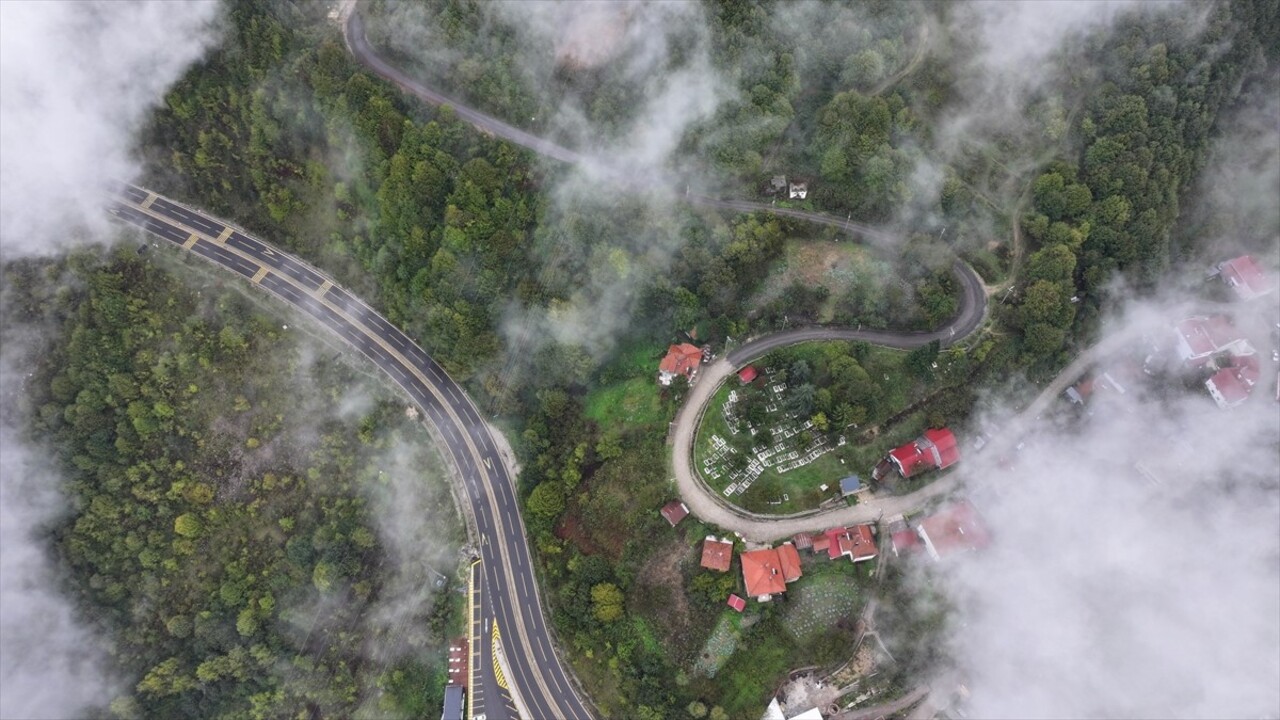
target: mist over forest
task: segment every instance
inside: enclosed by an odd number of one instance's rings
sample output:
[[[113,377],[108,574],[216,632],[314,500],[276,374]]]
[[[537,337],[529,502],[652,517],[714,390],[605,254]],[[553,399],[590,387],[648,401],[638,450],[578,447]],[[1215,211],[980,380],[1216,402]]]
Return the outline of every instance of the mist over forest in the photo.
[[[708,675],[699,662],[739,577],[697,570],[702,537],[726,532],[692,517],[674,533],[656,510],[674,497],[667,432],[689,386],[658,387],[653,375],[668,344],[690,341],[724,353],[748,339],[802,326],[921,332],[945,329],[965,303],[957,259],[972,269],[988,299],[983,326],[951,348],[928,346],[903,366],[909,392],[891,393],[866,342],[832,346],[855,367],[839,379],[804,368],[800,412],[881,452],[929,427],[954,427],[966,453],[953,478],[992,531],[992,547],[948,564],[906,563],[886,572],[879,631],[894,659],[881,674],[885,694],[919,692],[940,709],[963,684],[970,717],[1274,717],[1280,714],[1280,420],[1275,402],[1277,295],[1236,303],[1212,271],[1221,261],[1248,254],[1273,278],[1280,276],[1280,1],[1243,2],[641,2],[362,0],[355,5],[375,50],[424,85],[574,152],[573,164],[541,156],[474,127],[452,108],[428,105],[371,72],[349,53],[336,18],[351,5],[284,0],[0,4],[0,717],[435,716],[442,700],[448,639],[462,633],[468,538],[452,468],[400,392],[358,353],[250,285],[111,222],[102,210],[107,182],[127,179],[229,220],[322,269],[413,337],[460,384],[513,445],[525,525],[555,641],[601,717],[756,718],[791,668],[839,668],[853,651],[855,618],[807,639],[786,625],[798,599],[761,607],[726,664]],[[1219,312],[1255,342],[1263,371],[1247,403],[1223,411],[1185,369],[1156,363],[1183,317]],[[1127,391],[1081,410],[1063,399],[1033,418],[1024,412],[1072,361],[1093,352],[1094,368],[1139,367]],[[970,450],[977,435],[1019,445],[1008,455]],[[822,247],[825,266],[805,276],[796,257]],[[831,218],[830,227],[773,212],[779,208]],[[758,204],[742,212],[714,204],[722,199]]]

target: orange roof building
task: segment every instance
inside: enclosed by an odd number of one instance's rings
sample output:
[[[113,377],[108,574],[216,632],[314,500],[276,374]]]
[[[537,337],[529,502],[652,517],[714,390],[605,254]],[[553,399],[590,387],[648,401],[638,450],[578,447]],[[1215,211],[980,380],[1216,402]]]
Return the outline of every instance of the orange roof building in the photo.
[[[708,536],[704,541],[700,566],[709,569],[724,572],[729,571],[733,548],[732,543],[726,540],[719,540],[712,536]]]
[[[772,595],[785,592],[786,584],[799,578],[801,573],[798,553],[793,544],[787,543],[779,548],[768,548],[742,553],[741,558],[744,580],[748,595],[762,601],[768,600]]]
[[[683,343],[678,345],[671,345],[666,355],[661,361],[659,367],[659,383],[664,386],[669,386],[677,375],[682,375],[692,382],[703,360],[703,353],[701,349],[689,343]]]
[[[800,563],[800,558],[796,547],[792,543],[787,542],[777,548],[780,564],[785,582],[790,583],[800,578],[802,574]]]

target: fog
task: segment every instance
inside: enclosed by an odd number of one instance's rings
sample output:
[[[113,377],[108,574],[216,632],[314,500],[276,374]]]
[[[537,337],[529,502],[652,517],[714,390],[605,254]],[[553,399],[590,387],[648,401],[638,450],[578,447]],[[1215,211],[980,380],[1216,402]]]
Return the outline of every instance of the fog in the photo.
[[[3,331],[0,344],[0,718],[76,717],[89,707],[106,703],[115,684],[108,668],[107,644],[93,631],[81,625],[59,587],[61,573],[46,534],[47,527],[67,511],[65,497],[59,492],[60,476],[51,459],[41,449],[28,446],[22,441],[24,374],[21,369],[29,359],[18,349],[29,339]]]
[[[1029,427],[1005,425],[998,435],[1027,442],[1011,469],[1000,470],[994,457],[970,454],[962,465],[967,491],[996,538],[988,550],[944,564],[943,581],[960,608],[951,621],[950,648],[972,694],[968,711],[975,717],[1273,717],[1280,713],[1280,453],[1280,414],[1273,399],[1275,371],[1268,345],[1261,345],[1264,373],[1248,403],[1228,411],[1220,410],[1202,388],[1190,392],[1167,380],[1138,376],[1124,381],[1126,394],[1095,395],[1080,423],[1068,423],[1061,411]],[[1110,332],[1130,334],[1122,352],[1099,365],[1118,374],[1148,348],[1138,337],[1172,339],[1172,327],[1187,311],[1170,303],[1136,303],[1112,321]],[[1265,301],[1239,311],[1236,324],[1262,344],[1276,318],[1274,304]]]
[[[1275,403],[1280,305],[1275,294],[1229,307],[1236,326],[1257,351],[1262,373],[1247,402],[1228,411],[1217,407],[1199,381],[1183,387],[1176,358],[1150,363],[1156,377],[1137,370],[1155,342],[1170,347],[1176,321],[1223,307],[1201,302],[1205,272],[1216,262],[1252,251],[1275,280],[1280,259],[1280,127],[1276,126],[1277,85],[1273,77],[1252,88],[1222,120],[1205,170],[1183,213],[1191,226],[1178,229],[1195,248],[1156,297],[1119,302],[1106,316],[1104,337],[1125,334],[1124,349],[1097,365],[1124,378],[1128,393],[1096,395],[1080,424],[1047,418],[1031,427],[1008,426],[1000,432],[1028,441],[1011,471],[999,470],[991,457],[971,456],[963,468],[969,491],[997,539],[990,549],[955,564],[943,576],[961,608],[952,622],[951,649],[972,690],[970,713],[976,717],[1280,717],[1280,406]]]
[[[133,177],[138,164],[130,152],[135,132],[170,84],[218,38],[219,6],[211,2],[13,2],[0,3],[0,262],[32,254],[50,255],[87,240],[110,237],[97,190],[106,179]],[[0,365],[3,417],[0,426],[0,718],[75,717],[110,700],[114,684],[103,639],[79,622],[58,588],[61,573],[43,529],[69,510],[60,489],[61,478],[46,449],[24,445],[19,411],[27,352],[42,338],[5,332]]]

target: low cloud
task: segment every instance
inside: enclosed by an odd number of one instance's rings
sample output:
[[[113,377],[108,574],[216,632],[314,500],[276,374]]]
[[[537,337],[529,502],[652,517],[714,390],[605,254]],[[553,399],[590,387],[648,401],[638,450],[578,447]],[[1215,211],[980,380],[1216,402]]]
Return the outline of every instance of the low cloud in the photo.
[[[0,218],[0,260],[30,254],[49,255],[60,252],[85,234],[101,238],[107,231],[99,193],[103,183],[113,178],[132,179],[140,166],[131,153],[135,133],[179,75],[218,39],[219,4],[209,1],[174,3],[138,2],[41,2],[13,0],[0,3],[0,194],[4,206]]]
[[[992,456],[974,455],[967,460],[968,491],[994,533],[993,547],[945,567],[944,584],[960,609],[953,619],[951,650],[972,691],[968,709],[974,717],[1255,717],[1280,715],[1280,502],[1280,414],[1273,399],[1275,365],[1269,362],[1274,304],[1242,305],[1235,320],[1258,348],[1264,370],[1249,402],[1226,412],[1218,408],[1200,385],[1188,391],[1180,381],[1147,377],[1140,368],[1148,344],[1138,338],[1172,341],[1172,325],[1186,314],[1185,304],[1142,302],[1112,320],[1109,332],[1130,334],[1123,352],[1100,366],[1118,372],[1136,359],[1137,374],[1123,375],[1127,393],[1094,396],[1090,415],[1076,426],[1054,412],[1031,428],[1005,427],[999,434],[1026,441],[1013,469],[999,470]]]
[[[23,438],[24,386],[29,359],[19,350],[31,340],[5,331],[0,349],[0,718],[51,718],[83,716],[89,708],[105,706],[115,685],[108,669],[108,647],[101,636],[81,624],[71,603],[61,592],[61,569],[52,551],[48,528],[68,510],[61,489],[61,477],[46,449],[27,444]]]
[[[110,236],[98,192],[108,178],[132,178],[138,165],[130,154],[135,132],[168,86],[218,38],[214,26],[219,10],[215,3],[77,2],[0,2],[0,222],[0,262],[28,255],[52,255],[76,243]],[[0,371],[0,406],[6,409],[0,421],[0,686],[0,717],[75,717],[105,706],[115,688],[104,638],[82,625],[60,587],[60,573],[46,529],[68,510],[61,488],[62,479],[47,450],[27,444],[20,429],[25,355],[43,341],[6,328]]]

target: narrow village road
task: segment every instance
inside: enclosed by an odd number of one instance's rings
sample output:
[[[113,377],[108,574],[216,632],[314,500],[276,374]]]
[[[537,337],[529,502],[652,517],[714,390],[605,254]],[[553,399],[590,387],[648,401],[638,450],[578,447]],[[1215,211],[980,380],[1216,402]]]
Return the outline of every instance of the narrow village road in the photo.
[[[791,341],[757,345],[753,350],[750,344],[703,367],[676,419],[672,433],[672,462],[679,495],[697,518],[741,535],[751,542],[770,542],[802,532],[814,532],[841,525],[875,522],[884,517],[914,511],[933,499],[947,495],[958,487],[961,475],[956,470],[943,475],[929,485],[909,494],[869,499],[854,506],[786,515],[766,515],[748,512],[728,502],[700,478],[692,463],[692,448],[701,416],[720,385],[734,376],[738,367],[774,348],[820,338],[807,334],[791,336]],[[1116,333],[1084,351],[1055,377],[1027,408],[1008,422],[1000,436],[989,443],[984,453],[996,457],[1011,451],[1022,434],[1053,402],[1093,364],[1133,340],[1133,333]],[[848,332],[828,331],[831,339],[849,339]]]

